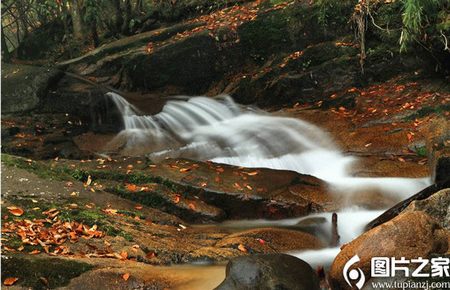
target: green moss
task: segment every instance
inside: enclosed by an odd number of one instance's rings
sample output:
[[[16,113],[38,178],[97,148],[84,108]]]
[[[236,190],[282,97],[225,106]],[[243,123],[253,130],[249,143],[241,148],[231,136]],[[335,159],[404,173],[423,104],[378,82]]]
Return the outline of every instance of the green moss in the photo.
[[[289,37],[288,25],[289,21],[289,15],[283,10],[279,10],[271,13],[263,14],[258,16],[255,21],[248,22],[239,27],[238,32],[241,40],[241,44],[244,48],[249,50],[250,54],[253,55],[256,60],[264,60],[269,55],[280,49],[283,50],[289,49],[292,43]]]
[[[2,255],[2,281],[8,277],[16,277],[20,280],[15,284],[25,287],[29,287],[33,289],[51,289],[67,285],[72,278],[76,277],[93,268],[93,266],[86,263],[76,262],[76,261],[53,258],[39,258],[35,256],[30,256],[26,257],[22,255],[15,255],[11,257],[6,257]],[[48,281],[48,286],[44,285],[41,279],[41,277]]]
[[[132,242],[134,239],[132,235],[122,230],[110,225],[106,226],[103,226],[102,229],[107,235],[112,236],[118,236],[122,237],[126,240],[130,242]]]
[[[118,210],[117,214],[122,214],[133,218],[137,216],[138,217],[141,219],[145,219],[145,216],[144,216],[139,213],[135,211],[122,210]]]
[[[447,105],[434,106],[436,107],[427,106],[420,109],[414,113],[406,117],[405,116],[405,120],[414,120],[418,118],[422,118],[431,114],[435,114],[442,115],[446,112],[450,112],[450,104],[445,104]]]
[[[116,186],[118,187],[106,189],[110,192],[116,194],[121,197],[132,200],[147,206],[152,207],[159,208],[167,204],[167,202],[161,195],[154,192],[130,192],[126,190],[123,186]]]
[[[72,209],[74,210],[67,210],[61,211],[60,215],[59,213],[59,218],[64,221],[75,221],[83,223],[91,226],[95,224],[100,225],[104,224],[106,216],[107,215],[97,210]]]
[[[71,179],[69,174],[67,174],[67,169],[63,168],[52,168],[48,166],[43,163],[7,154],[1,154],[1,160],[4,165],[11,167],[15,167],[19,168],[24,169],[35,174],[40,177],[45,179],[56,180],[67,180]]]

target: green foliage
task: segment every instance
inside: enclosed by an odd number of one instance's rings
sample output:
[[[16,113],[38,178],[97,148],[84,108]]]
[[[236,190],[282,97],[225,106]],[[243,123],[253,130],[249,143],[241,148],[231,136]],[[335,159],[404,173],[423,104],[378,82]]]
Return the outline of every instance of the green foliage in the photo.
[[[448,6],[448,1],[444,0],[403,0],[403,7],[402,20],[403,26],[400,41],[401,51],[406,51],[413,41],[421,41],[425,34],[430,35],[437,34],[439,30],[445,29],[446,25],[445,26],[448,16],[448,12],[445,7]]]
[[[325,28],[332,27],[338,25],[345,25],[349,21],[353,8],[357,1],[353,0],[317,0],[313,3],[316,10],[317,20],[319,24]]]
[[[427,157],[428,153],[427,152],[427,148],[425,146],[421,146],[419,147],[415,147],[415,151],[418,156],[423,157]]]

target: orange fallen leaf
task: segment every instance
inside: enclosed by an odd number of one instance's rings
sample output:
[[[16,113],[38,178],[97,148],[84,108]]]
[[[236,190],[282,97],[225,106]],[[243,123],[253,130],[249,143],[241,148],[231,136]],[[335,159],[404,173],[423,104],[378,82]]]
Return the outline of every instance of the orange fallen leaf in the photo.
[[[133,192],[137,191],[137,186],[134,184],[127,184],[126,187],[127,190],[131,192]]]
[[[196,207],[195,206],[193,203],[189,203],[188,206],[190,209],[195,211]]]
[[[122,275],[123,280],[126,281],[129,279],[130,275],[129,273],[126,273]]]
[[[8,277],[10,278],[6,278],[3,283],[6,286],[10,286],[17,282],[18,280],[18,278],[16,277]]]
[[[34,250],[30,252],[29,253],[29,254],[34,255],[38,254],[41,252],[38,250]]]
[[[25,213],[24,212],[21,208],[13,206],[9,206],[11,207],[7,207],[8,210],[12,215],[17,216],[21,216]]]
[[[119,212],[118,211],[117,209],[106,208],[108,209],[105,209],[102,211],[108,214],[115,215]]]
[[[142,210],[143,208],[143,206],[141,205],[136,205],[135,208],[137,210]]]
[[[239,244],[238,247],[238,248],[241,252],[245,252],[245,253],[249,251],[247,249],[243,244]]]
[[[126,251],[122,251],[120,254],[120,255],[122,258],[122,259],[126,260],[128,257],[128,253]]]
[[[174,203],[176,203],[176,204],[180,202],[180,196],[178,195],[177,194],[174,198]]]
[[[252,176],[259,174],[258,173],[258,171],[255,171],[247,173],[247,175]]]
[[[149,259],[156,257],[156,253],[152,251],[150,253],[149,251],[146,255],[146,258]]]

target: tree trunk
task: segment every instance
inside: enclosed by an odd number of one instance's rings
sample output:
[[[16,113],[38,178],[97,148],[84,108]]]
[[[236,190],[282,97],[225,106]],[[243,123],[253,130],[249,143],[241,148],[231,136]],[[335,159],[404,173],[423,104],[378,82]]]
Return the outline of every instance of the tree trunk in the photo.
[[[99,38],[97,30],[97,21],[94,19],[91,24],[90,26],[91,30],[91,34],[94,46],[94,47],[98,47],[99,45]]]
[[[125,19],[122,26],[122,34],[127,35],[131,34],[130,33],[130,27],[129,27],[132,16],[132,11],[131,2],[130,0],[126,0],[125,3]]]
[[[112,2],[115,12],[115,31],[117,34],[121,30],[123,23],[124,20],[122,16],[121,6],[120,4],[121,0],[112,0]]]
[[[6,43],[6,37],[4,33],[3,27],[2,25],[1,32],[1,47],[2,61],[7,62],[9,62],[11,58],[11,56]]]
[[[74,36],[75,38],[80,40],[85,38],[85,34],[84,23],[83,18],[81,13],[81,9],[80,5],[79,0],[73,0],[70,8],[70,12],[72,19],[73,30]]]

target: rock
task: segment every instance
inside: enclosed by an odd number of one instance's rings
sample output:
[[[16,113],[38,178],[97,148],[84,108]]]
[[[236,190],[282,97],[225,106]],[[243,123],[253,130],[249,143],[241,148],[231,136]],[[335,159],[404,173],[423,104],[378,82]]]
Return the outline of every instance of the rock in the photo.
[[[317,275],[313,270],[309,264],[295,257],[285,254],[270,254],[266,255],[259,255],[234,258],[228,263],[226,271],[226,278],[215,290],[248,290],[252,289],[267,290],[283,289],[296,290],[319,290],[319,279]]]
[[[427,198],[431,196],[442,189],[449,188],[450,186],[450,179],[445,182],[438,183],[430,186],[424,189],[418,193],[405,200],[402,201],[395,205],[373,220],[367,224],[366,229],[367,230],[371,229],[388,221],[400,214],[404,209],[408,207],[410,203],[416,200],[422,200]]]
[[[18,114],[36,109],[40,103],[42,98],[47,94],[50,85],[56,82],[62,75],[61,71],[53,68],[49,69],[42,67],[14,64],[10,64],[2,63],[2,96],[1,105],[3,114],[14,113],[18,113]]]
[[[93,266],[89,264],[75,260],[64,259],[48,256],[17,254],[10,254],[6,255],[2,255],[1,260],[3,277],[15,277],[19,278],[15,285],[25,287],[22,289],[38,289],[57,288],[67,285],[73,278],[78,276],[87,271],[91,270]],[[46,288],[41,277],[44,277],[48,284]],[[25,267],[22,265],[28,265]]]
[[[429,129],[430,133],[427,139],[427,148],[429,152],[429,164],[432,175],[436,183],[445,181],[450,179],[450,121],[444,118],[437,118],[430,124]]]
[[[161,177],[175,183],[189,187],[184,191],[190,191],[207,203],[224,210],[229,219],[246,218],[266,218],[277,219],[305,215],[312,212],[322,211],[332,205],[333,198],[329,193],[325,182],[312,176],[300,174],[292,171],[261,168],[241,168],[233,166],[208,162],[197,162],[184,159],[168,159],[147,170],[145,174]]]
[[[359,255],[360,261],[354,265],[362,270],[367,278],[370,274],[371,257],[394,257],[398,259],[402,257],[409,259],[420,257],[427,258],[433,253],[442,254],[446,254],[448,247],[448,241],[446,231],[440,228],[438,224],[432,218],[422,211],[415,211],[413,212],[405,212],[385,223],[370,230],[351,242],[342,247],[341,251],[335,259],[331,267],[329,275],[329,281],[332,289],[349,289],[348,285],[344,279],[343,274],[343,269],[346,263],[355,255]]]
[[[262,228],[260,229],[254,229],[233,234],[225,237],[214,246],[221,247],[225,247],[227,248],[232,247],[236,248],[240,245],[244,245],[248,251],[262,252],[263,253],[283,252],[295,250],[312,249],[320,249],[325,245],[319,239],[311,234],[299,231],[273,228]]]
[[[446,188],[437,192],[426,199],[413,201],[403,212],[424,211],[430,216],[434,218],[440,225],[442,227],[450,231],[450,188]]]

